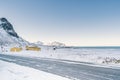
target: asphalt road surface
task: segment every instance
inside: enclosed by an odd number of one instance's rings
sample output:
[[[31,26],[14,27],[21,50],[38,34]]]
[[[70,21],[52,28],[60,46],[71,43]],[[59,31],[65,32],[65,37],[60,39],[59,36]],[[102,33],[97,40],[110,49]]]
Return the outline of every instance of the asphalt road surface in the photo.
[[[116,69],[108,68],[101,67],[89,66],[89,64],[88,63],[80,64],[79,64],[80,62],[69,61],[61,60],[50,59],[40,58],[34,58],[24,57],[18,56],[8,55],[0,54],[0,60],[6,61],[8,62],[15,63],[19,65],[25,66],[33,68],[47,72],[58,75],[69,78],[73,80],[120,80],[120,69]],[[84,64],[88,64],[88,65],[84,65]]]

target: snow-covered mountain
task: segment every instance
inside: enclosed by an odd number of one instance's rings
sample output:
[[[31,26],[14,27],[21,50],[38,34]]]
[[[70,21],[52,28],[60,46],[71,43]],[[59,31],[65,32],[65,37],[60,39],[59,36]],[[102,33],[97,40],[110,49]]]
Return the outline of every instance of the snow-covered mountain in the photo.
[[[67,46],[63,43],[57,42],[55,41],[51,43],[50,42],[49,46],[59,47],[63,47]]]
[[[39,46],[44,45],[44,43],[40,41],[36,41],[38,42],[33,43]]]
[[[15,31],[11,23],[5,18],[0,18],[0,45],[19,45],[20,46],[27,45],[30,43],[20,37]]]

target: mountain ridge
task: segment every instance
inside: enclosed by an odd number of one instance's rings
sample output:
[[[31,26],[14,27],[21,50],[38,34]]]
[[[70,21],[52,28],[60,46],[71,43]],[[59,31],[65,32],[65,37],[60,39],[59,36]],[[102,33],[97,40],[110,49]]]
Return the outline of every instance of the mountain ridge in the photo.
[[[0,24],[5,31],[12,36],[15,37],[19,38],[18,34],[16,33],[11,23],[9,22],[8,21],[6,18],[0,18],[0,20],[1,24]]]
[[[24,46],[30,44],[30,43],[22,38],[16,33],[12,24],[5,18],[0,18],[0,45],[7,45],[5,44],[9,45],[11,44],[14,45],[12,44],[17,45],[23,46],[24,44]]]

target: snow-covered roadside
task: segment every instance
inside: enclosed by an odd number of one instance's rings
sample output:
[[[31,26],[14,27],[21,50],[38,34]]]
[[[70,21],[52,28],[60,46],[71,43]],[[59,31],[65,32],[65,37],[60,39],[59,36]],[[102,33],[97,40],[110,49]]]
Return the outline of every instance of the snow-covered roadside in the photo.
[[[53,48],[43,47],[42,50],[37,52],[38,51],[30,51],[14,52],[4,52],[3,54],[15,55],[20,56],[31,57],[35,57],[40,58],[38,57],[49,58],[57,59],[68,60],[75,61],[86,62],[98,64],[102,64],[103,66],[103,64],[107,66],[115,66],[120,67],[120,49],[103,49],[105,48],[101,49],[91,49],[83,48],[77,49],[69,48],[65,48],[53,50]]]
[[[5,61],[0,61],[0,79],[3,80],[70,80],[66,78],[65,78],[55,75],[45,72],[41,71],[31,68],[22,66],[12,63],[4,62]]]

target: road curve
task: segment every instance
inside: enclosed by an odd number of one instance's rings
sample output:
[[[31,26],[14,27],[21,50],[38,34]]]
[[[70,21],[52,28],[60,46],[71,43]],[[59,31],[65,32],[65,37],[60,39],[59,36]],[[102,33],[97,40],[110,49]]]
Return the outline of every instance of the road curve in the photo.
[[[39,58],[32,58],[26,57],[16,56],[10,55],[0,54],[0,60],[1,60],[9,62],[15,63],[19,65],[26,66],[40,70],[51,73],[65,77],[69,78],[73,80],[120,80],[120,69],[114,69],[110,68],[98,67],[86,65],[80,64],[71,63],[70,61],[67,63],[63,61],[51,59]]]

